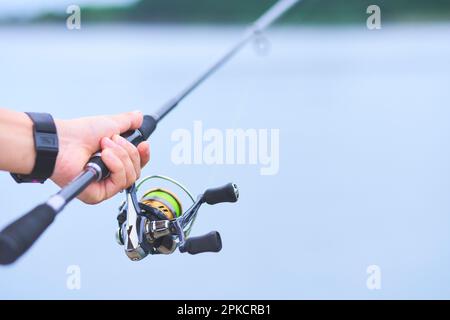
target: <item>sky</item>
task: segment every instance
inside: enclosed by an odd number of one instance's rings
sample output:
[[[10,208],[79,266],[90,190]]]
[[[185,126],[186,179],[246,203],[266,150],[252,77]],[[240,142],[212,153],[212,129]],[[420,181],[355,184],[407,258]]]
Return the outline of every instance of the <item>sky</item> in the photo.
[[[137,1],[135,0],[79,0],[75,1],[71,0],[60,0],[62,1],[46,0],[33,1],[25,0],[2,0],[0,3],[0,18],[10,17],[19,18],[24,18],[47,12],[57,12],[61,10],[65,10],[70,4],[85,5],[95,4],[96,6],[111,5],[126,5]]]

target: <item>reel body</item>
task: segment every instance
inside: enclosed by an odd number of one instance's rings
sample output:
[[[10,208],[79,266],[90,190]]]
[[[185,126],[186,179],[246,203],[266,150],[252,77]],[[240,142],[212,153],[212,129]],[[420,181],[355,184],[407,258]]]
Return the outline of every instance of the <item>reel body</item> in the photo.
[[[133,261],[141,260],[150,254],[172,254],[177,248],[182,252],[193,254],[205,252],[217,252],[221,250],[222,246],[220,234],[216,231],[211,232],[203,236],[197,237],[189,237],[190,232],[197,215],[198,211],[202,204],[216,204],[222,202],[237,202],[239,194],[236,184],[230,183],[222,187],[207,190],[195,200],[192,194],[180,183],[170,178],[163,176],[150,176],[143,179],[138,185],[134,185],[126,190],[126,199],[119,208],[119,213],[117,218],[119,225],[116,235],[118,243],[124,246],[126,255]],[[165,188],[154,188],[145,192],[139,201],[136,193],[144,183],[153,179],[162,179],[174,184],[186,194],[192,203],[189,208],[183,212],[183,205],[175,193]]]

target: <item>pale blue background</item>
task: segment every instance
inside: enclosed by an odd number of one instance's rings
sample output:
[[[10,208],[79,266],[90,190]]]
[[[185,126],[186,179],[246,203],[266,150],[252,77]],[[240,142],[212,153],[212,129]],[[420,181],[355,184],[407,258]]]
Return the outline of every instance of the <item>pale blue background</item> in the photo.
[[[122,195],[97,206],[72,203],[31,251],[15,265],[0,269],[0,298],[56,298],[60,299],[97,298],[131,299],[208,298],[450,298],[450,89],[450,24],[437,25],[384,26],[381,31],[368,31],[365,26],[343,27],[276,28],[268,33],[272,48],[268,56],[260,57],[249,47],[185,101],[178,110],[167,118],[151,140],[152,159],[144,174],[160,173],[174,176],[196,191],[232,180],[239,184],[242,196],[238,204],[204,208],[193,232],[199,234],[218,228],[222,234],[225,249],[219,254],[158,256],[137,263],[129,262],[114,240],[116,210]],[[150,113],[218,56],[239,36],[241,28],[90,26],[84,26],[80,32],[69,32],[62,26],[1,27],[0,34],[0,106],[21,110],[48,111],[56,117],[67,118],[140,109]],[[192,128],[193,120],[202,120],[206,128],[277,128],[281,129],[280,170],[277,176],[260,176],[258,166],[175,166],[170,162],[171,132],[179,128]],[[58,190],[51,182],[43,186],[16,185],[5,172],[0,175],[1,199],[0,225],[5,225]],[[366,268],[374,263],[382,269],[382,290],[372,292],[366,288]],[[78,292],[66,289],[66,268],[72,264],[81,266],[82,288]]]

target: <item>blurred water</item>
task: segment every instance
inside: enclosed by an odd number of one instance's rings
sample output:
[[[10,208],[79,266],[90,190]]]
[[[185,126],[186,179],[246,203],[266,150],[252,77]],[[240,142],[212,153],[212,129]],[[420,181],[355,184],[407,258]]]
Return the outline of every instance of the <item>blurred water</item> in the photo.
[[[138,298],[153,299],[186,298],[450,298],[450,131],[449,127],[450,25],[411,26],[385,26],[381,31],[369,31],[361,27],[277,28],[268,33],[271,49],[267,56],[258,56],[251,46],[189,97],[176,112],[168,117],[151,140],[152,160],[144,173],[170,175],[184,182],[194,191],[231,181],[237,182],[242,190],[239,204],[204,208],[194,229],[196,235],[215,229],[221,231],[225,247],[221,253],[196,256],[177,255],[148,258],[140,263],[129,262],[114,240],[116,209],[122,195],[97,206],[72,203],[34,248],[17,265],[0,269],[0,298]],[[241,28],[110,26],[83,26],[82,32],[70,32],[61,27],[32,26],[0,29],[0,106],[21,110],[46,111],[57,117],[66,118],[139,109],[150,113],[187,83],[229,46],[240,33]],[[191,129],[195,120],[202,120],[205,128],[279,128],[281,137],[279,175],[259,176],[259,166],[175,166],[170,159],[172,131],[179,128]],[[4,225],[58,189],[50,183],[42,186],[16,185],[4,172],[0,177],[2,208],[0,224]],[[66,289],[66,267],[79,264],[82,274],[82,289],[76,292]],[[366,268],[374,263],[382,269],[382,290],[368,291]]]

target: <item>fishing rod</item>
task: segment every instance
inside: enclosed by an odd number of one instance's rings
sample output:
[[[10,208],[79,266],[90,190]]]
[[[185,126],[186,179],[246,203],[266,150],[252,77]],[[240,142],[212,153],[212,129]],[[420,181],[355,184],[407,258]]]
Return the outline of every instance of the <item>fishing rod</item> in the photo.
[[[116,235],[119,244],[124,245],[127,256],[132,260],[140,260],[148,254],[166,254],[171,253],[178,247],[181,252],[187,252],[193,254],[204,252],[219,252],[222,246],[220,236],[216,231],[200,237],[188,237],[200,206],[205,203],[213,205],[222,202],[236,202],[239,194],[236,184],[231,183],[220,188],[208,189],[195,200],[191,193],[182,185],[171,178],[160,176],[152,176],[144,179],[146,181],[159,178],[170,182],[176,185],[186,193],[192,201],[191,207],[183,213],[181,203],[176,195],[165,189],[159,188],[153,189],[145,193],[141,200],[138,200],[136,193],[139,187],[134,184],[126,190],[126,201],[121,205],[118,217],[119,229]],[[70,201],[74,199],[92,183],[106,178],[111,174],[101,159],[101,152],[96,152],[86,165],[84,171],[44,203],[39,205],[26,214],[9,225],[0,232],[0,264],[11,264],[24,254],[43,233]],[[148,139],[155,130],[159,122],[165,117],[187,96],[228,61],[248,43],[293,7],[301,0],[279,0],[247,29],[239,41],[216,62],[176,96],[171,99],[152,115],[145,115],[142,126],[138,129],[127,132],[121,135],[135,146]]]

